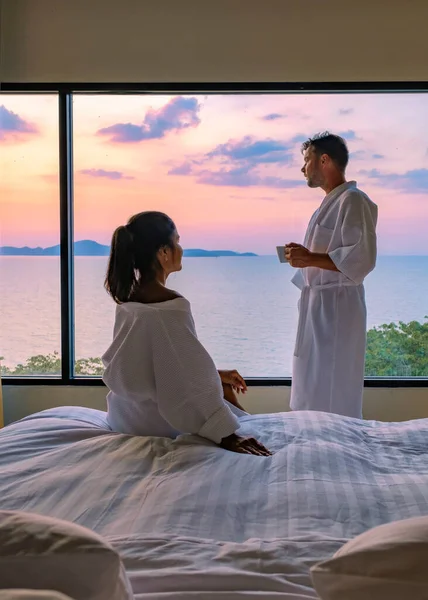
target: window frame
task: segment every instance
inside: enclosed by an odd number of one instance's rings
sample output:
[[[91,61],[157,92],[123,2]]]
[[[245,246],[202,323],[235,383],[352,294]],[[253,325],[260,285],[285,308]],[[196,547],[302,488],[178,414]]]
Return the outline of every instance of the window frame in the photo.
[[[33,83],[20,83],[8,82],[0,84],[0,94],[54,94],[58,96],[59,146],[59,203],[60,219],[61,351],[61,375],[48,377],[36,376],[21,377],[7,376],[2,378],[2,385],[7,386],[105,386],[100,377],[74,376],[74,267],[73,244],[73,118],[72,111],[73,95],[86,94],[118,95],[137,94],[145,95],[166,94],[266,94],[355,93],[428,93],[428,82],[410,82],[335,82],[329,83],[315,82],[265,83],[261,82],[241,83]],[[428,378],[407,378],[367,377],[363,385],[368,388],[428,388]],[[264,387],[291,386],[291,377],[277,378],[247,378],[248,387]]]

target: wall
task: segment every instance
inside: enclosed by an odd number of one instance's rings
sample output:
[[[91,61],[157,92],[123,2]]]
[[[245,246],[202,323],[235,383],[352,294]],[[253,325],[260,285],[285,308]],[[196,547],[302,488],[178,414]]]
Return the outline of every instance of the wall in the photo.
[[[35,412],[60,405],[80,405],[105,411],[105,402],[106,390],[102,387],[70,387],[50,386],[40,387],[24,386],[20,387],[4,386],[3,391],[4,416],[5,424],[9,423]],[[428,388],[423,389],[385,388],[366,388],[364,399],[364,418],[385,421],[402,421],[411,419],[428,417]],[[257,413],[281,412],[289,410],[289,397],[290,387],[267,387],[265,388],[251,388],[242,402],[250,413]]]
[[[305,0],[143,0],[3,0],[3,56],[1,77],[3,81],[134,82],[160,82],[373,81],[396,81],[428,80],[428,43],[427,29],[428,5],[427,0]]]

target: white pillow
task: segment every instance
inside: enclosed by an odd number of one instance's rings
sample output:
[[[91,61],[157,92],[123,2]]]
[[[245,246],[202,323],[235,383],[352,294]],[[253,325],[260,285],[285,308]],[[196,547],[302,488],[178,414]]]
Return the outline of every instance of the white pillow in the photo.
[[[311,574],[315,589],[322,600],[428,600],[428,517],[419,517],[390,523],[372,529],[347,542],[331,559],[314,566],[311,570]]]
[[[36,590],[14,589],[10,589],[8,590],[0,590],[0,600],[74,600],[67,596],[61,593],[47,590],[42,590],[34,591]]]
[[[94,532],[73,523],[25,512],[0,511],[0,588],[5,589],[14,588],[36,590],[53,590],[69,596],[74,600],[132,600],[133,596],[130,584],[119,556],[110,545]]]

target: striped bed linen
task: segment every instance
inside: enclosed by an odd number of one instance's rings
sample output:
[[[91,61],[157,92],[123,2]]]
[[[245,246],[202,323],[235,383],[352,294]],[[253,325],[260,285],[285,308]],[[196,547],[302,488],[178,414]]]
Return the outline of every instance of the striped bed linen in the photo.
[[[110,540],[121,553],[134,586],[136,597],[146,600],[199,597],[232,598],[316,598],[310,582],[309,566],[332,555],[347,540],[380,523],[428,514],[428,419],[397,423],[362,421],[323,413],[303,412],[248,416],[242,419],[241,433],[255,435],[275,453],[271,458],[233,454],[195,436],[182,436],[173,441],[162,438],[134,437],[110,432],[102,411],[66,406],[32,415],[0,431],[0,508],[6,510],[24,510],[66,519],[93,529]]]

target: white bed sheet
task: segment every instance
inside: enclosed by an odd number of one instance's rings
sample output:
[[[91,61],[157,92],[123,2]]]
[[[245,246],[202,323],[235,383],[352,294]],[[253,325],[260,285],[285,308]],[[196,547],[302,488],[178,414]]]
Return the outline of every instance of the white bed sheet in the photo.
[[[316,598],[309,578],[309,566],[332,555],[345,541],[378,524],[428,513],[428,419],[394,424],[361,421],[319,413],[305,412],[246,417],[241,430],[256,435],[276,453],[269,458],[233,454],[193,436],[183,436],[174,441],[160,438],[139,438],[109,432],[104,413],[82,408],[62,407],[33,415],[0,431],[0,508],[32,511],[76,522],[106,536],[121,553],[138,600],[192,599],[274,599],[303,600]]]

